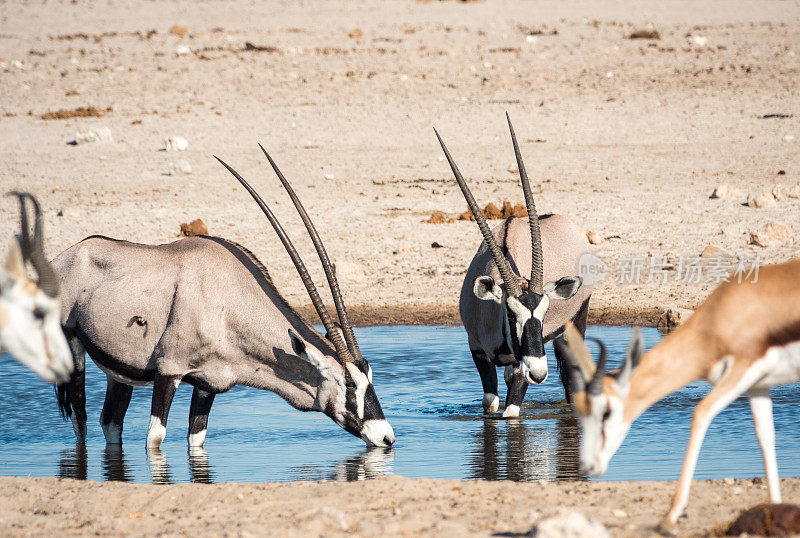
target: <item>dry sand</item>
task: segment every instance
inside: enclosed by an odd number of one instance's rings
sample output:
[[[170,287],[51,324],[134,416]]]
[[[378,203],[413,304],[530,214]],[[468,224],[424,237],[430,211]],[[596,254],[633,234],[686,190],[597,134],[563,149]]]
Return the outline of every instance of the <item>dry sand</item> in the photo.
[[[636,256],[697,256],[710,244],[742,258],[776,262],[795,256],[800,200],[786,197],[766,208],[744,207],[747,196],[795,186],[800,178],[800,89],[800,4],[796,1],[700,1],[450,2],[380,1],[272,2],[159,0],[99,2],[0,2],[0,192],[20,187],[37,193],[46,211],[48,252],[52,256],[91,233],[155,244],[174,240],[181,222],[202,218],[212,233],[246,244],[264,261],[289,300],[300,307],[309,302],[287,257],[252,200],[209,155],[218,154],[247,176],[285,223],[321,284],[320,274],[298,218],[257,147],[259,141],[271,151],[314,216],[340,272],[346,298],[359,324],[456,322],[458,289],[479,237],[474,223],[422,224],[435,209],[454,215],[466,208],[430,128],[437,125],[481,202],[522,201],[503,113],[512,113],[541,211],[564,213],[605,239],[595,251],[609,262]],[[277,534],[303,530],[336,534],[340,511],[348,528],[362,534],[479,534],[525,532],[535,518],[530,512],[558,505],[578,507],[611,527],[615,534],[638,534],[657,521],[671,494],[673,483],[518,484],[390,479],[358,484],[286,484],[152,487],[31,479],[2,479],[2,534],[87,533]],[[672,277],[667,284],[621,285],[609,279],[595,289],[591,318],[594,322],[650,324],[665,306],[694,307],[713,286],[680,284]],[[697,485],[683,530],[702,532],[766,496],[759,485]],[[748,233],[771,221],[787,225],[794,236],[788,244],[764,248],[748,245]],[[109,128],[114,141],[68,145],[90,125]],[[99,117],[42,120],[44,113],[94,106]],[[16,228],[16,209],[10,198],[0,204],[5,238]],[[626,35],[652,22],[661,40],[630,40]],[[708,199],[714,187],[725,182],[742,191],[731,199]],[[189,141],[185,152],[164,152],[164,138],[175,134]],[[191,175],[166,175],[179,159],[190,163]],[[797,503],[799,481],[789,480],[784,497]],[[189,30],[183,38],[168,32],[177,23]],[[609,512],[618,506],[629,514],[620,520]],[[761,118],[774,113],[794,115],[788,118]]]

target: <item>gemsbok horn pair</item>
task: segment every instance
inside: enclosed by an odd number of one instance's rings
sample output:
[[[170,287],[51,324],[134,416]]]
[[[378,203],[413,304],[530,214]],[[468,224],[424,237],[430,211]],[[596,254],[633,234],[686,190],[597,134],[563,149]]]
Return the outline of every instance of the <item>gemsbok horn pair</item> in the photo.
[[[43,218],[39,204],[32,194],[21,192],[8,193],[18,197],[20,206],[21,235],[12,240],[4,266],[0,270],[0,350],[8,352],[42,379],[51,383],[68,381],[72,368],[72,358],[60,325],[59,285],[56,276],[44,253]],[[30,201],[34,209],[34,233],[31,239],[26,206],[26,200]],[[37,282],[26,278],[25,263],[29,262],[37,274]]]
[[[239,384],[272,391],[301,411],[322,411],[341,427],[371,445],[388,447],[395,441],[393,430],[386,420],[373,387],[371,368],[359,349],[330,260],[313,225],[298,198],[269,155],[261,148],[293,201],[309,233],[325,270],[338,315],[337,322],[330,316],[300,256],[275,216],[251,186],[233,169],[220,160],[253,197],[270,222],[292,260],[328,334],[322,336],[290,307],[276,288],[267,270],[248,249],[223,238],[197,236],[158,246],[142,245],[93,235],[66,250],[53,261],[62,282],[62,321],[72,347],[76,371],[70,384],[61,386],[59,401],[63,413],[71,416],[79,440],[86,434],[84,383],[84,349],[108,377],[107,393],[100,421],[108,444],[120,443],[123,421],[134,385],[153,384],[151,418],[147,436],[147,447],[159,447],[165,436],[168,411],[177,386],[182,382],[193,385],[188,434],[189,446],[201,446],[205,439],[208,417],[215,395]]]
[[[527,210],[528,218],[510,217],[491,231],[475,199],[440,136],[436,134],[454,175],[483,236],[483,241],[469,266],[461,291],[459,305],[460,315],[468,337],[468,344],[483,387],[483,407],[485,412],[496,412],[499,407],[496,367],[505,367],[504,377],[508,389],[503,417],[517,417],[529,384],[540,384],[547,378],[548,368],[544,345],[562,334],[565,323],[573,321],[582,334],[585,330],[591,290],[577,274],[580,257],[590,250],[584,233],[565,216],[553,214],[537,215],[532,192],[511,121],[507,116]],[[566,397],[570,401],[569,380],[562,356],[557,349],[556,357]]]
[[[580,463],[583,471],[596,477],[605,471],[611,458],[623,441],[633,421],[651,405],[695,380],[706,379],[713,387],[694,409],[690,437],[678,486],[669,511],[659,525],[663,532],[673,532],[678,518],[686,507],[692,478],[703,439],[712,419],[739,396],[746,392],[750,402],[756,434],[762,451],[770,502],[781,503],[780,486],[777,467],[770,387],[800,381],[800,259],[781,264],[761,267],[758,274],[723,283],[708,297],[688,320],[644,355],[640,335],[636,332],[628,349],[622,368],[613,373],[605,373],[606,353],[600,342],[600,356],[596,367],[580,335],[573,329],[567,328],[568,346],[560,344],[567,358],[575,388],[574,403],[581,425]]]

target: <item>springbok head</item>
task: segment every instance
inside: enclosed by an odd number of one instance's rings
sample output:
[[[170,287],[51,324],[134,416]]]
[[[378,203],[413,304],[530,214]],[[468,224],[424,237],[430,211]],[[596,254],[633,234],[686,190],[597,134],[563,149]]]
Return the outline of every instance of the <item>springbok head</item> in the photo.
[[[543,283],[543,258],[539,222],[529,182],[511,121],[507,114],[508,121],[528,214],[532,245],[531,273],[528,279],[517,275],[493,235],[485,218],[476,201],[438,132],[434,130],[461,190],[476,221],[503,281],[499,283],[487,275],[477,277],[473,287],[474,295],[481,300],[493,301],[502,306],[504,334],[506,342],[520,366],[521,373],[528,383],[540,385],[548,376],[547,360],[544,350],[543,321],[551,300],[565,300],[573,297],[583,283],[579,276],[564,277],[554,282]]]
[[[624,440],[632,422],[625,418],[624,402],[628,394],[632,372],[638,364],[643,351],[643,346],[640,331],[636,329],[627,349],[623,367],[613,372],[606,374],[606,349],[601,341],[594,339],[599,348],[599,356],[596,366],[583,339],[571,321],[565,328],[566,343],[557,338],[554,343],[565,357],[570,374],[573,391],[573,403],[580,422],[581,432],[580,463],[581,471],[592,476],[599,476],[605,472],[612,457]]]
[[[58,280],[43,251],[43,218],[37,201],[30,193],[12,192],[20,201],[21,235],[12,241],[4,266],[0,270],[0,348],[8,352],[47,382],[64,382],[68,380],[73,367],[72,357],[61,328]],[[34,236],[30,237],[26,205],[26,199],[33,204],[35,215]],[[29,280],[24,273],[26,260],[32,265],[38,277],[36,281]]]
[[[312,345],[290,329],[289,334],[293,351],[298,357],[314,366],[323,378],[317,397],[319,407],[341,427],[350,433],[361,438],[370,446],[389,447],[395,440],[393,429],[386,419],[373,386],[371,367],[361,353],[349,320],[333,266],[312,221],[290,185],[266,150],[259,145],[291,198],[307,229],[320,259],[332,294],[338,317],[338,323],[334,321],[324,304],[299,254],[281,225],[271,210],[254,189],[233,169],[219,158],[214,156],[239,181],[255,200],[275,230],[293,262],[326,331],[326,337],[333,346],[336,355],[330,355]]]

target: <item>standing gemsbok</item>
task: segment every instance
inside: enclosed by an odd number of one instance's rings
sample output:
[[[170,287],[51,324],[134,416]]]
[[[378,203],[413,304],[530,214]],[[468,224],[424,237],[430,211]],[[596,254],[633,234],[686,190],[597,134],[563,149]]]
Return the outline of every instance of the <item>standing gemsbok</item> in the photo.
[[[100,420],[108,443],[121,443],[122,423],[134,385],[154,384],[147,447],[157,447],[164,439],[169,408],[177,386],[182,382],[193,386],[188,435],[190,447],[203,445],[209,412],[215,395],[239,384],[273,391],[299,410],[323,412],[348,432],[363,439],[368,445],[391,446],[395,436],[384,416],[372,383],[372,370],[359,350],[331,264],[314,227],[292,189],[270,157],[266,155],[306,225],[321,260],[338,313],[338,323],[330,316],[301,258],[268,206],[240,175],[220,160],[254,198],[272,225],[291,258],[327,332],[324,337],[296,313],[280,295],[265,267],[246,248],[223,238],[198,236],[159,246],[141,245],[93,235],[60,254],[53,262],[62,279],[63,301],[62,321],[73,349],[76,371],[70,384],[62,386],[59,400],[63,411],[71,416],[79,440],[86,435],[83,349],[109,377],[106,398]]]
[[[661,531],[672,532],[687,503],[691,481],[703,439],[712,419],[739,396],[746,392],[750,402],[755,429],[762,451],[770,502],[780,504],[781,498],[775,450],[775,438],[769,387],[800,381],[800,259],[781,264],[761,267],[757,274],[722,284],[706,299],[688,320],[643,356],[640,335],[635,333],[620,371],[605,375],[605,351],[602,347],[596,368],[580,335],[567,328],[568,347],[558,342],[566,356],[575,388],[574,403],[581,425],[580,461],[583,472],[596,476],[604,473],[611,458],[623,441],[633,421],[651,405],[695,380],[706,379],[714,386],[694,409],[690,437],[678,486],[669,511],[660,524]]]
[[[43,218],[39,204],[35,197],[28,193],[13,192],[9,194],[19,197],[21,230],[20,238],[12,240],[5,264],[0,270],[0,351],[9,353],[47,382],[66,382],[72,369],[72,359],[60,325],[60,315],[59,290],[57,278],[46,258],[43,246]],[[34,209],[34,234],[31,240],[28,222],[26,200],[30,201]],[[25,273],[25,261],[30,262],[38,277],[36,282],[29,280]]]
[[[491,231],[475,199],[441,138],[436,134],[457,181],[482,234],[484,240],[469,266],[461,291],[459,306],[461,319],[468,336],[468,344],[483,387],[483,405],[485,412],[496,412],[499,406],[496,367],[504,366],[507,389],[504,417],[517,417],[529,383],[540,384],[547,378],[548,370],[544,347],[545,343],[561,336],[565,322],[572,320],[581,330],[585,330],[591,287],[583,284],[581,277],[577,275],[580,257],[590,250],[584,233],[566,217],[559,215],[537,215],[532,193],[513,128],[507,116],[529,218],[509,218]],[[566,397],[570,399],[569,385],[561,354],[557,351],[556,356]],[[518,275],[530,274],[529,280]]]

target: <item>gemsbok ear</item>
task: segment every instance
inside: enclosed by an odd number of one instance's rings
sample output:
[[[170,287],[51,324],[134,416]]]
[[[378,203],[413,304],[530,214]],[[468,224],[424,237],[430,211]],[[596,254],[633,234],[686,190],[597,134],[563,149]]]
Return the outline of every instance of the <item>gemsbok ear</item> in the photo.
[[[293,351],[297,354],[298,357],[315,367],[318,371],[322,372],[325,368],[321,355],[317,350],[312,347],[307,347],[305,343],[296,332],[291,329],[288,330]]]
[[[633,334],[626,351],[625,361],[622,368],[616,377],[617,383],[623,386],[627,386],[633,371],[639,363],[643,350],[643,345],[640,328],[636,327]]]
[[[502,289],[495,282],[491,276],[480,276],[475,279],[473,290],[476,297],[480,300],[491,300],[499,304],[502,302]]]
[[[17,239],[13,239],[10,246],[4,265],[4,268],[10,277],[17,279],[24,278],[25,276],[25,271],[23,258],[19,243]]]
[[[582,284],[582,279],[579,275],[572,277],[564,277],[558,280],[558,281],[546,283],[543,288],[545,294],[552,299],[559,300],[565,300],[574,296]]]

